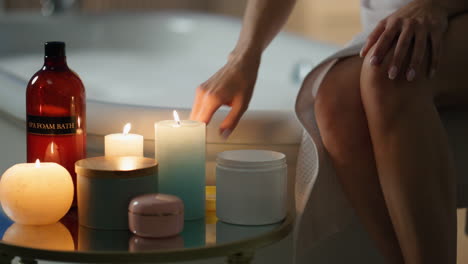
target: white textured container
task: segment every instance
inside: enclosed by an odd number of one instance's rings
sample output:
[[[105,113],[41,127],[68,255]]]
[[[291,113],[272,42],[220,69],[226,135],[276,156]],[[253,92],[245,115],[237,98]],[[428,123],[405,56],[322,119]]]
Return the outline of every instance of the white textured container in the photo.
[[[233,151],[227,151],[219,153],[217,157],[216,176],[216,198],[217,216],[221,221],[234,224],[245,225],[264,225],[279,222],[285,218],[287,211],[287,173],[286,156],[278,152],[262,150],[237,150]]]

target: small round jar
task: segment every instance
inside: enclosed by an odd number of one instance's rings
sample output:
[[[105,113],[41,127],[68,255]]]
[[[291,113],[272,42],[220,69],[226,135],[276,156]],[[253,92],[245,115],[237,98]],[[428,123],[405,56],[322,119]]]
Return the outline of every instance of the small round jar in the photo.
[[[174,236],[182,232],[184,224],[184,206],[182,200],[176,196],[164,194],[148,194],[146,195],[138,196],[131,201],[128,207],[128,211],[129,227],[130,231],[136,235],[143,237],[156,238],[169,237]]]
[[[153,193],[157,191],[157,169],[158,165],[155,159],[139,157],[129,157],[100,157],[84,159],[76,162],[75,169],[77,174],[78,212],[79,224],[87,227],[99,229],[128,230],[128,205],[132,198],[144,194]]]
[[[219,153],[217,157],[216,176],[216,203],[217,217],[224,222],[241,225],[265,225],[279,222],[285,218],[287,211],[287,171],[286,156],[278,152],[262,150],[235,150]]]

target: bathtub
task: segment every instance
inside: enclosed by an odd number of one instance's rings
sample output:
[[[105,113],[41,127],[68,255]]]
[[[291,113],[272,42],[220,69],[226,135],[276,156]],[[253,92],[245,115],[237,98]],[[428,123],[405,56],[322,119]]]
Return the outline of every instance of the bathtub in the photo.
[[[172,118],[172,109],[178,110],[182,118],[188,118],[196,87],[222,66],[236,42],[241,23],[238,19],[194,13],[165,13],[59,16],[46,18],[29,14],[4,15],[0,17],[0,34],[2,41],[0,48],[0,144],[5,151],[0,152],[0,172],[25,158],[25,92],[27,81],[43,64],[43,41],[62,40],[67,42],[67,59],[70,67],[80,75],[85,85],[87,94],[88,142],[88,156],[102,155],[103,151],[103,135],[121,131],[124,124],[128,122],[132,123],[132,132],[145,135],[145,156],[154,156],[154,122]],[[207,184],[215,184],[214,168],[216,154],[221,151],[237,149],[271,149],[287,154],[290,175],[294,175],[295,162],[302,131],[293,111],[295,99],[302,78],[309,68],[336,50],[333,46],[310,41],[287,33],[281,33],[264,54],[254,95],[248,111],[231,137],[226,142],[219,136],[217,128],[227,113],[227,109],[221,109],[214,117],[207,130]]]
[[[67,42],[67,54],[69,66],[81,76],[87,91],[88,145],[89,157],[103,154],[103,135],[121,131],[125,123],[132,122],[133,132],[145,135],[145,156],[154,157],[154,122],[172,118],[172,109],[178,110],[182,118],[188,118],[196,87],[223,65],[229,52],[235,45],[241,25],[240,20],[226,17],[186,12],[163,12],[139,14],[79,15],[56,16],[47,18],[29,14],[0,15],[0,34],[2,41],[0,48],[0,118],[0,173],[13,164],[25,161],[25,89],[30,76],[41,67],[43,60],[43,42],[50,40],[63,40]],[[218,135],[218,127],[227,113],[227,108],[218,111],[207,129],[207,185],[215,184],[214,166],[216,154],[221,151],[237,149],[268,149],[283,152],[288,156],[289,175],[293,176],[302,129],[294,114],[294,104],[301,80],[310,68],[335,51],[338,47],[308,40],[283,32],[273,42],[264,54],[253,98],[248,110],[229,140],[225,141]],[[468,113],[460,111],[442,112],[460,175],[460,185],[467,185],[468,165],[468,138]]]

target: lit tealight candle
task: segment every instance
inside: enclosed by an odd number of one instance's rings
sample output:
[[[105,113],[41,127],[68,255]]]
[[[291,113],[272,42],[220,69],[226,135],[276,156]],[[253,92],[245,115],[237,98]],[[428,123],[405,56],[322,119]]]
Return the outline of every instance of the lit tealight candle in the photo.
[[[156,158],[159,164],[158,187],[160,192],[175,195],[183,200],[185,211],[184,215],[187,220],[204,218],[205,212],[205,149],[206,127],[205,123],[191,120],[180,120],[176,111],[174,111],[174,120],[169,120],[161,121],[155,124],[155,146]]]
[[[7,216],[17,223],[28,225],[46,225],[55,223],[61,219],[68,211],[72,203],[74,193],[74,189],[72,179],[68,171],[63,167],[56,163],[41,163],[38,159],[35,163],[29,163],[17,164],[8,169],[2,176],[0,180],[0,198],[2,207]]]
[[[129,134],[132,124],[128,123],[124,126],[123,133],[110,134],[105,136],[105,156],[138,156],[143,157],[143,136],[136,134]]]

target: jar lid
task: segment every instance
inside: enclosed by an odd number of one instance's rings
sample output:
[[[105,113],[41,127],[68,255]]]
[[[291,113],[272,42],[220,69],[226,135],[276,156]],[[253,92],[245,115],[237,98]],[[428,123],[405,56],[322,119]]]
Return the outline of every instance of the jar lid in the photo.
[[[80,160],[75,163],[75,171],[77,175],[92,178],[130,178],[141,177],[155,174],[157,171],[158,164],[156,160],[150,158],[131,156],[107,157],[101,157],[89,158]]]
[[[172,195],[158,193],[156,194],[147,194],[138,196],[132,199],[130,203],[128,208],[129,212],[136,214],[142,215],[153,216],[162,216],[177,215],[182,214],[184,210],[184,206],[182,200],[176,196]]]
[[[270,167],[279,166],[286,164],[286,155],[282,153],[268,150],[234,150],[232,151],[227,151],[218,153],[217,158],[217,164],[222,166],[229,167],[239,168],[262,169]]]

